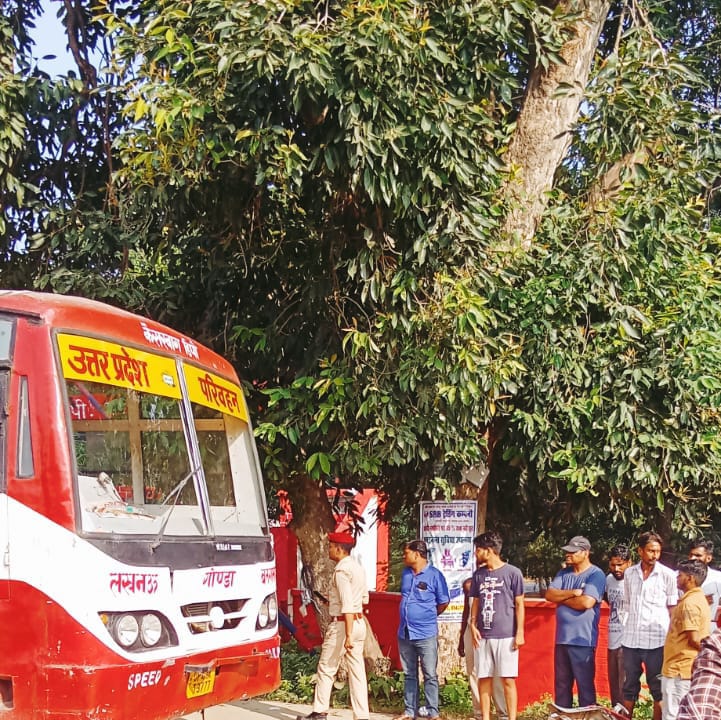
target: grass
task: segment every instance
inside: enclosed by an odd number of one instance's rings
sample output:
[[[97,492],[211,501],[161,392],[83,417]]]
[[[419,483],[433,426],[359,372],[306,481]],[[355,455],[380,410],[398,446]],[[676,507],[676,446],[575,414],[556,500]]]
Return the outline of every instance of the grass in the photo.
[[[265,699],[296,704],[312,704],[318,658],[318,654],[311,654],[299,649],[295,641],[283,645],[281,656],[281,685],[272,693],[266,695]],[[372,712],[397,714],[403,711],[403,694],[404,674],[396,671],[390,675],[368,674],[369,705]],[[452,673],[440,688],[440,707],[442,715],[453,720],[467,718],[472,715],[472,702],[467,676],[463,673]],[[518,720],[549,720],[551,696],[547,695],[518,713]],[[332,700],[332,707],[349,707],[349,686],[344,680],[336,679]],[[643,697],[636,706],[633,720],[652,720],[652,701]],[[609,704],[601,699],[601,704]]]

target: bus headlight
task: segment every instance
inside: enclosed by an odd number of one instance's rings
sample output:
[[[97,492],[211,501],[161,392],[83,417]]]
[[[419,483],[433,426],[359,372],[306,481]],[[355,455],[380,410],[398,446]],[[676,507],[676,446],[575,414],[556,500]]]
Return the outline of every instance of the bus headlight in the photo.
[[[260,605],[256,625],[257,629],[264,629],[269,626],[274,625],[277,619],[277,600],[274,593],[264,598]]]
[[[137,641],[139,634],[139,625],[137,619],[132,615],[126,614],[118,617],[113,628],[113,633],[117,642],[124,648],[129,648]]]
[[[130,652],[145,652],[159,648],[178,645],[177,633],[167,618],[159,612],[149,610],[127,612],[102,611],[98,613],[101,621],[116,644]]]
[[[162,624],[160,619],[157,615],[150,613],[142,616],[140,627],[140,635],[142,643],[147,647],[155,646],[160,641],[162,634]]]
[[[268,625],[268,611],[267,604],[266,600],[262,600],[258,614],[257,623],[258,628],[263,629]]]
[[[273,624],[276,622],[278,615],[278,609],[277,600],[275,594],[268,597],[268,614],[270,623]]]

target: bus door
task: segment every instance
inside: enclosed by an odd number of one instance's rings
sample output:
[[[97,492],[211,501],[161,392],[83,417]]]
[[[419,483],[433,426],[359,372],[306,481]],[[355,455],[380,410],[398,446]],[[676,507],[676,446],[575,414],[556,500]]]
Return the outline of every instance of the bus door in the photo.
[[[8,516],[7,473],[7,446],[10,370],[10,353],[13,323],[5,318],[0,318],[0,601],[9,599],[10,556],[9,551]]]

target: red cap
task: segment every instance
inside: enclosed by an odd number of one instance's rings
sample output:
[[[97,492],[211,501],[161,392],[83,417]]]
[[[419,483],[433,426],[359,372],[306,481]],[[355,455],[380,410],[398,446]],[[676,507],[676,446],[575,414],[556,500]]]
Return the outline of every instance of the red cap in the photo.
[[[330,543],[345,545],[355,545],[355,538],[351,533],[347,532],[333,532],[328,534],[328,539]]]

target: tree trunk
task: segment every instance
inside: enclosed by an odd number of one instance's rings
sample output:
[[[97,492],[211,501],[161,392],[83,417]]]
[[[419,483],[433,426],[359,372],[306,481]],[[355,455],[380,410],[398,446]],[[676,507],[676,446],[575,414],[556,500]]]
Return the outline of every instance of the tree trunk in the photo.
[[[488,500],[488,476],[486,476],[480,487],[470,482],[464,482],[456,486],[454,490],[454,499],[459,500],[469,500],[476,501],[477,505],[476,518],[476,532],[480,533],[484,532],[486,528],[486,524]]]
[[[324,483],[301,475],[289,489],[294,516],[291,526],[298,540],[303,566],[303,580],[311,592],[315,591],[327,598],[334,565],[328,556],[328,545],[327,534],[335,529],[335,525],[330,504],[328,500]],[[313,603],[316,609],[321,632],[325,632],[328,622],[328,606],[313,594]]]
[[[328,556],[328,546],[327,533],[335,530],[335,523],[324,483],[305,476],[292,485],[291,499],[294,515],[291,527],[297,537],[303,565],[303,580],[310,590],[328,598],[330,583],[335,565]],[[384,657],[376,636],[368,623],[364,652],[369,670],[378,674],[387,674],[390,668],[390,662]],[[313,602],[321,632],[325,634],[329,619],[328,606],[318,596],[313,595]]]
[[[559,51],[564,64],[552,64],[545,68],[539,64],[530,73],[521,110],[506,155],[506,161],[510,175],[503,189],[509,207],[504,229],[509,240],[520,243],[525,248],[529,247],[547,203],[547,192],[552,189],[555,172],[562,161],[571,141],[571,132],[578,115],[601,31],[609,10],[610,2],[606,0],[561,0],[556,11],[561,18],[564,14],[579,13],[570,27],[569,38]]]

